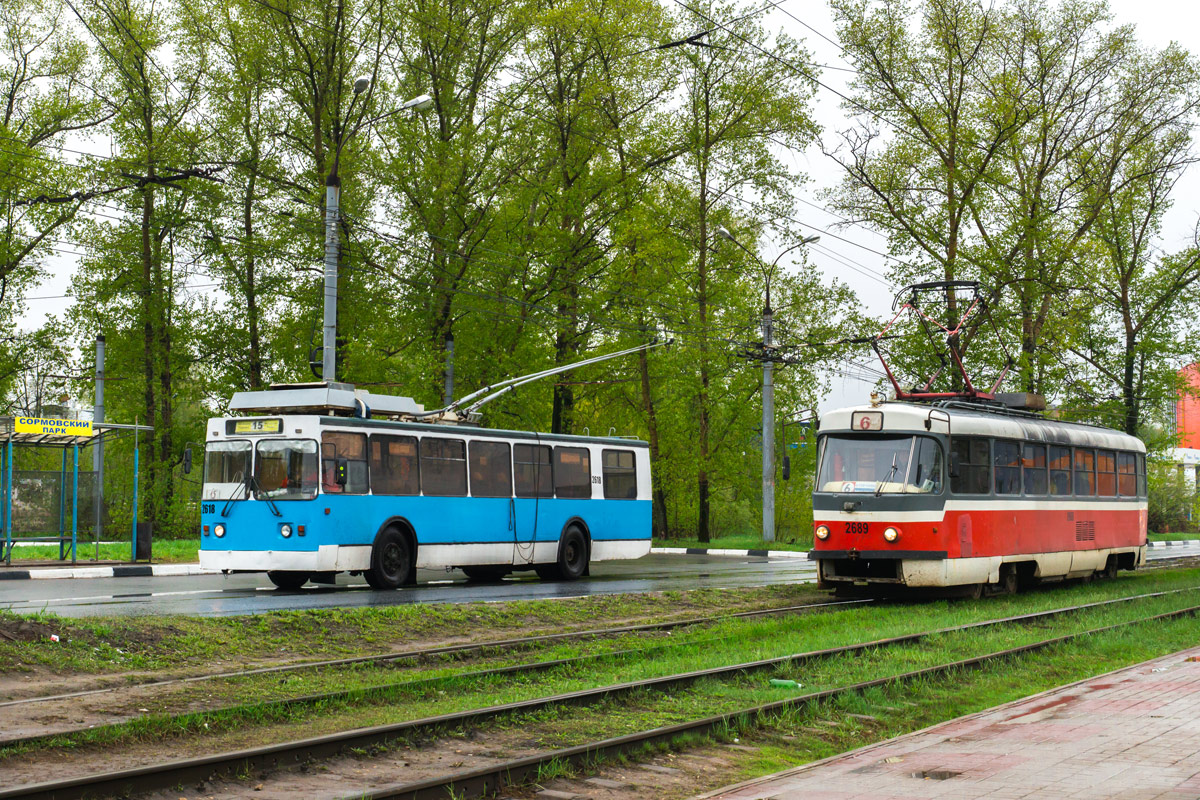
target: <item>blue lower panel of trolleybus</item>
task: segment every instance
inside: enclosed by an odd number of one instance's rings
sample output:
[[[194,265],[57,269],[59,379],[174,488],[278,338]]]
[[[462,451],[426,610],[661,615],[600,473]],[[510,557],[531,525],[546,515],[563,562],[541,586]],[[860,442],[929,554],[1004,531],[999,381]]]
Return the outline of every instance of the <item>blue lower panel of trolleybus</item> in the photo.
[[[228,516],[220,516],[225,503],[205,504],[202,510],[201,566],[212,569],[232,570],[359,571],[370,567],[371,546],[377,533],[390,522],[404,520],[416,535],[418,568],[500,564],[553,563],[557,558],[559,537],[569,522],[578,521],[591,538],[591,561],[639,557],[650,552],[651,502],[647,500],[551,499],[349,495],[321,495],[311,501],[276,501],[281,516],[275,517],[266,502],[250,500],[231,503]],[[216,525],[225,525],[225,536],[215,537]],[[287,539],[280,533],[286,524],[293,532]]]

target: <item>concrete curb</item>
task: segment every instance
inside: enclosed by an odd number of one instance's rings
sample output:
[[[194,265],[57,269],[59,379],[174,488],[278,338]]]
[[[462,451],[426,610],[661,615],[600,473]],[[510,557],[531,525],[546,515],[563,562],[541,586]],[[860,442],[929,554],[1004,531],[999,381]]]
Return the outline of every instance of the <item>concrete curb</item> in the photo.
[[[201,569],[200,564],[162,564],[160,565],[128,565],[60,568],[6,569],[0,567],[0,580],[24,580],[29,579],[40,580],[127,577],[147,577],[186,576],[208,574],[220,574],[219,571]]]
[[[1190,539],[1188,540],[1149,541],[1146,545],[1150,548],[1175,547],[1200,546],[1200,539]]]
[[[789,558],[808,559],[807,551],[772,551],[757,549],[715,549],[693,548],[660,548],[656,547],[651,549],[651,554],[704,555],[731,556],[748,556],[778,558]]]

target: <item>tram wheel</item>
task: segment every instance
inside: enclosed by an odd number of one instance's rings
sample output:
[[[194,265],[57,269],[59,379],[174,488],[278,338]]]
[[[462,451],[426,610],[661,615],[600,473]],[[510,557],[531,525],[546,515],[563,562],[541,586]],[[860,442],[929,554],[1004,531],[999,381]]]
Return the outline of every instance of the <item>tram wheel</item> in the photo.
[[[1013,594],[1017,593],[1019,586],[1018,574],[1014,566],[1008,565],[1003,568],[1000,581],[1000,591],[1004,594]]]
[[[581,530],[573,525],[564,532],[560,543],[557,562],[552,565],[540,565],[534,568],[541,580],[576,580],[586,572],[589,561],[587,542]]]
[[[372,549],[371,566],[363,575],[373,589],[395,589],[407,582],[411,582],[410,577],[413,570],[413,554],[407,537],[398,529],[392,527],[384,530],[377,537]]]
[[[510,573],[511,569],[507,567],[497,566],[470,566],[461,568],[470,582],[491,583],[498,582]]]
[[[1118,573],[1118,558],[1114,555],[1110,555],[1107,560],[1105,568],[1101,574],[1102,577],[1106,579],[1113,579],[1117,577]]]
[[[267,576],[272,583],[278,588],[286,590],[297,590],[303,586],[309,579],[310,575],[308,572],[288,571],[268,571]]]

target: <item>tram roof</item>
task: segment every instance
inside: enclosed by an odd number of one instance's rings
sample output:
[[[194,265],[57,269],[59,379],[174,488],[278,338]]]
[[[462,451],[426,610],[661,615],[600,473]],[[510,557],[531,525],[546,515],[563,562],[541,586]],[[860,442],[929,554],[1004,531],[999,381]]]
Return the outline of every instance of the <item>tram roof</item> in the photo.
[[[1042,418],[1033,415],[983,408],[970,408],[959,405],[946,406],[889,401],[876,406],[864,405],[849,407],[828,412],[821,417],[821,432],[854,431],[851,423],[854,412],[869,411],[883,411],[883,427],[881,433],[922,433],[926,432],[979,435],[1070,445],[1101,447],[1145,452],[1145,445],[1140,439],[1120,431],[1087,424]]]

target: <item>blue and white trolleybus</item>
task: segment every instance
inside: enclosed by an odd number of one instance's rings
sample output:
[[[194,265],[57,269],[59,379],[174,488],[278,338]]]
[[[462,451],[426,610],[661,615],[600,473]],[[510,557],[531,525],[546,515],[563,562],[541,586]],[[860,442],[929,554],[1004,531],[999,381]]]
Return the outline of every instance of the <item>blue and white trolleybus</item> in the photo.
[[[375,395],[337,383],[286,387],[235,394],[230,410],[241,414],[208,422],[203,469],[200,560],[202,567],[227,572],[264,572],[280,588],[298,588],[308,581],[332,583],[337,573],[361,574],[374,589],[390,589],[415,582],[416,568],[461,568],[471,579],[497,579],[515,570],[534,569],[541,578],[574,580],[587,573],[591,561],[642,557],[649,552],[651,523],[650,468],[647,444],[639,440],[484,429],[471,425],[417,421],[429,415],[409,398]]]

